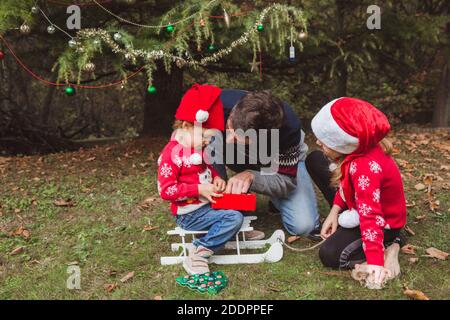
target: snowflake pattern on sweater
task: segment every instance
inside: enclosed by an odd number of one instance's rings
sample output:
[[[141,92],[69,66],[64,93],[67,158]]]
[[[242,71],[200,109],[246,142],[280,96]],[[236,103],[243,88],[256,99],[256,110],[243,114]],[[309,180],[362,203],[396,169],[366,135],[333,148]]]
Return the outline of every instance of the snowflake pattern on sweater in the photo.
[[[200,199],[198,192],[198,185],[203,184],[212,183],[214,178],[218,175],[212,166],[206,164],[205,161],[197,165],[192,163],[190,156],[195,153],[201,153],[191,148],[182,147],[176,140],[171,140],[165,147],[158,159],[158,175],[157,186],[159,194],[163,199],[171,202],[171,210],[174,215],[181,214],[185,214],[193,211],[207,203],[205,199]]]
[[[392,158],[384,153],[381,148],[377,147],[368,152],[365,156],[354,159],[350,165],[349,171],[354,191],[353,197],[356,208],[360,216],[360,226],[363,248],[368,264],[384,266],[384,229],[398,229],[403,228],[406,223],[406,203],[404,195],[403,185],[399,169]],[[343,209],[347,206],[339,190],[335,197],[334,203]]]

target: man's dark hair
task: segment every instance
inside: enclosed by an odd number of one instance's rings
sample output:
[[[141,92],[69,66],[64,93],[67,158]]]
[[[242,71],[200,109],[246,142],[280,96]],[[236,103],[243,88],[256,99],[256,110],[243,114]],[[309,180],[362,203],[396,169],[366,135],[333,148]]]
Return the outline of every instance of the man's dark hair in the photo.
[[[234,130],[241,129],[245,131],[249,129],[278,129],[282,126],[283,120],[283,102],[266,89],[265,91],[258,91],[250,92],[239,100],[235,107],[233,109],[231,115],[231,124]]]

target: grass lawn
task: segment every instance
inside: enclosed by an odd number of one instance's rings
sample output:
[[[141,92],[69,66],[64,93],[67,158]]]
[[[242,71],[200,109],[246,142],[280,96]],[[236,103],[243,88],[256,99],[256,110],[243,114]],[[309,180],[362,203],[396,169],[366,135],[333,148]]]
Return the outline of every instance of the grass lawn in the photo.
[[[160,255],[172,254],[168,248],[172,240],[165,232],[175,226],[167,204],[159,199],[156,190],[156,159],[165,141],[159,140],[139,140],[75,152],[26,157],[0,158],[0,299],[292,299],[407,299],[403,293],[405,287],[422,291],[431,299],[448,299],[450,295],[449,262],[425,257],[425,249],[432,247],[449,252],[450,157],[449,131],[428,132],[399,130],[395,133],[396,159],[402,171],[408,203],[408,225],[415,235],[408,238],[408,243],[417,246],[415,255],[400,254],[402,275],[390,283],[383,290],[373,291],[363,288],[351,278],[348,271],[337,271],[324,268],[318,259],[317,250],[301,253],[286,250],[282,260],[274,264],[212,266],[211,270],[223,270],[230,280],[227,288],[217,296],[202,295],[176,285],[175,278],[185,273],[181,266],[160,266]],[[267,199],[260,197],[259,201],[256,226],[269,234],[282,226],[277,214],[267,214]],[[66,289],[67,271],[69,264],[79,265],[81,272],[81,290]],[[320,213],[324,218],[328,212],[325,201],[319,196]],[[306,239],[300,239],[293,246],[304,247],[314,244]],[[124,283],[119,280],[130,272],[134,272],[134,277]],[[418,262],[410,263],[411,257],[418,257]],[[426,189],[431,182],[431,198]]]

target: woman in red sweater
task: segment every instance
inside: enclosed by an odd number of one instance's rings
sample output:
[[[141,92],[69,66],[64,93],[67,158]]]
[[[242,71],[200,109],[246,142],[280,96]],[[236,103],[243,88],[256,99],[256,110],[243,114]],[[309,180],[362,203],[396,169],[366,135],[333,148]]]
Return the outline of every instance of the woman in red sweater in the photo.
[[[352,98],[339,98],[325,105],[313,119],[311,125],[323,153],[312,153],[306,163],[311,176],[326,196],[329,185],[337,187],[331,210],[322,227],[321,236],[326,240],[322,246],[319,253],[322,262],[329,267],[355,269],[354,275],[363,273],[367,275],[368,287],[381,288],[385,281],[399,275],[398,255],[400,239],[400,231],[406,223],[406,207],[402,179],[398,168],[393,159],[389,154],[389,144],[385,138],[390,129],[389,122],[384,114],[366,101]],[[327,161],[323,155],[332,162],[330,166],[323,164]],[[352,213],[357,213],[356,217],[351,217]],[[342,227],[346,221],[346,228]],[[367,264],[360,264],[366,260]]]

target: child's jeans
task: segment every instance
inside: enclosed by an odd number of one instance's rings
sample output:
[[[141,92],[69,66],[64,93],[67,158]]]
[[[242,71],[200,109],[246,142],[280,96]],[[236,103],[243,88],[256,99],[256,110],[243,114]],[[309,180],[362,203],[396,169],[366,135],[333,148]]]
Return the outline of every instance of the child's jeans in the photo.
[[[228,241],[233,238],[240,229],[243,222],[243,216],[239,211],[231,210],[218,210],[212,209],[210,205],[207,204],[190,213],[176,216],[176,223],[182,228],[186,230],[208,230],[208,233],[199,239],[194,240],[193,244],[197,247],[201,245],[215,252],[219,251],[225,244]]]

